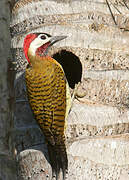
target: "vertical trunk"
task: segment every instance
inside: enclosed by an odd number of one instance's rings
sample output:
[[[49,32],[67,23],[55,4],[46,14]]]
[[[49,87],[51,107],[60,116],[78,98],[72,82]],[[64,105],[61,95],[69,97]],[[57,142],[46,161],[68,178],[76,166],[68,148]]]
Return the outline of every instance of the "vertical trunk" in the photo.
[[[33,119],[25,94],[25,89],[24,78],[19,78],[19,71],[23,71],[27,63],[24,57],[22,48],[25,35],[30,32],[45,32],[54,35],[67,35],[68,38],[54,46],[51,50],[50,54],[61,63],[65,62],[66,74],[73,89],[74,83],[80,81],[82,72],[81,84],[78,89],[77,94],[78,99],[74,101],[73,106],[68,119],[68,124],[66,132],[67,140],[67,149],[69,156],[69,180],[77,179],[78,180],[117,179],[124,180],[129,179],[128,171],[129,169],[129,143],[127,140],[129,137],[129,120],[128,116],[129,112],[129,65],[128,61],[129,47],[129,30],[128,32],[129,22],[128,12],[129,1],[121,0],[116,1],[96,0],[47,0],[43,1],[37,0],[20,0],[15,6],[12,13],[11,31],[13,36],[12,41],[13,46],[16,51],[16,61],[18,72],[16,77],[17,81],[16,88],[16,93],[17,99],[15,128],[16,138],[16,147],[20,153],[19,158],[20,170],[24,175],[24,179],[30,175],[31,179],[35,179],[35,175],[37,172],[40,176],[41,168],[37,168],[38,164],[31,168],[35,161],[31,160],[32,156],[35,160],[44,158],[39,152],[31,150],[21,151],[29,147],[44,150],[47,156],[42,134],[38,130]],[[40,166],[45,168],[44,172],[51,172],[46,162]],[[43,142],[43,146],[34,146],[32,145]],[[25,171],[26,165],[29,170]],[[107,6],[110,5],[111,9]],[[33,163],[28,163],[30,161]]]
[[[13,106],[14,102],[13,95],[13,72],[10,71],[10,66],[11,56],[10,49],[11,41],[9,28],[10,18],[10,14],[9,2],[6,0],[1,0],[0,3],[0,179],[5,180],[17,179],[16,178],[16,166],[15,161],[13,155],[14,157],[13,151],[14,153],[14,144],[13,144],[11,132],[13,124]]]

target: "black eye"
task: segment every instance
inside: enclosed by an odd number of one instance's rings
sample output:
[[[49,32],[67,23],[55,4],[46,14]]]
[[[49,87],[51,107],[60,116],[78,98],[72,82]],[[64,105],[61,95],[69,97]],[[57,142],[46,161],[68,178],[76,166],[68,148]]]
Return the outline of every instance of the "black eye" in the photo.
[[[44,36],[43,34],[40,38],[43,40],[47,39],[46,38],[45,34]]]

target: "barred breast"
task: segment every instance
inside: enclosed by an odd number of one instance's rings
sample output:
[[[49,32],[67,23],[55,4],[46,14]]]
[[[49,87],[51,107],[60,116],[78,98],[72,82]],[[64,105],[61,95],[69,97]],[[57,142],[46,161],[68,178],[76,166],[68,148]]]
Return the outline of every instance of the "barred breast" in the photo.
[[[39,71],[36,69],[32,67],[28,67],[26,70],[26,80],[27,90],[29,102],[35,117],[40,127],[43,131],[46,137],[47,136],[46,140],[51,142],[54,145],[55,141],[52,136],[64,134],[65,121],[66,109],[66,81],[64,73],[62,69],[56,64],[49,65],[51,64],[49,63],[45,66],[45,70],[42,70],[42,68],[39,68]]]

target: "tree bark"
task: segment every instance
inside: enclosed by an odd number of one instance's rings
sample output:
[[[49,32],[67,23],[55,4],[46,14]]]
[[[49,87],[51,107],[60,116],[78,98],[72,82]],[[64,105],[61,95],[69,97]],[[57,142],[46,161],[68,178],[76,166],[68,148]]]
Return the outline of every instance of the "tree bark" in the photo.
[[[16,179],[16,164],[14,156],[14,144],[12,140],[13,117],[13,113],[14,97],[13,92],[14,94],[13,87],[14,89],[13,82],[13,71],[11,71],[11,59],[12,59],[10,50],[11,44],[11,40],[9,28],[10,24],[10,19],[11,15],[9,1],[5,0],[1,0],[0,3],[0,178],[1,180],[5,180]]]
[[[47,151],[43,137],[36,125],[29,107],[26,96],[26,92],[24,78],[24,74],[20,76],[25,69],[27,63],[23,54],[23,40],[26,34],[32,32],[45,32],[54,35],[68,35],[67,39],[56,44],[49,53],[57,60],[61,63],[61,59],[65,60],[70,73],[75,67],[75,72],[79,75],[75,78],[80,78],[81,74],[81,68],[79,63],[77,70],[75,64],[68,65],[68,62],[80,62],[82,65],[82,75],[81,82],[76,93],[77,99],[75,99],[70,113],[68,119],[68,125],[66,130],[67,148],[69,159],[69,180],[94,180],[102,179],[124,180],[129,179],[128,170],[129,172],[129,145],[128,141],[129,135],[129,78],[129,65],[128,61],[129,47],[129,33],[128,29],[129,25],[128,10],[129,2],[124,0],[112,1],[108,4],[105,0],[100,1],[98,0],[87,1],[67,0],[63,1],[59,0],[48,0],[44,1],[34,0],[20,0],[14,7],[12,13],[11,31],[13,36],[12,41],[13,47],[16,52],[15,58],[17,71],[16,80],[16,89],[15,134],[16,147],[19,153],[19,176],[26,180],[30,175],[30,179],[35,179],[35,174],[42,175],[47,178],[51,178],[51,171],[46,160],[39,161],[47,157]],[[43,155],[38,151],[27,150],[27,147],[43,151]],[[36,164],[35,168],[31,167],[38,158],[40,165]],[[26,172],[24,167],[26,167],[30,170]],[[42,172],[42,166],[45,170]],[[33,155],[34,161],[31,160]],[[35,145],[41,143],[43,145]],[[49,177],[45,176],[49,173]],[[26,150],[24,154],[23,150]]]

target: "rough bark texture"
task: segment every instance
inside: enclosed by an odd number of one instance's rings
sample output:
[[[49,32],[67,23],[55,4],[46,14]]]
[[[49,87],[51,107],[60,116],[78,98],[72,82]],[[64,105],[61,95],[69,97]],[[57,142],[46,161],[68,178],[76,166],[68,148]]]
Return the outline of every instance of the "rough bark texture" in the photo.
[[[26,34],[32,32],[46,32],[53,35],[68,35],[67,39],[55,45],[49,53],[60,61],[60,59],[65,60],[69,71],[75,68],[76,73],[80,78],[81,72],[80,68],[76,69],[74,64],[74,66],[68,63],[79,59],[82,65],[82,76],[81,83],[76,94],[77,98],[74,101],[68,120],[68,125],[66,131],[67,145],[67,149],[69,157],[69,180],[110,180],[124,180],[129,179],[129,125],[129,65],[128,61],[129,55],[129,9],[128,11],[129,2],[121,0],[115,1],[110,1],[110,6],[114,15],[113,18],[105,0],[94,0],[90,1],[80,0],[67,0],[63,1],[59,0],[47,0],[43,1],[37,0],[22,0],[17,2],[13,9],[12,14],[11,30],[12,34],[12,44],[14,49],[17,74],[15,83],[16,95],[15,124],[14,133],[19,162],[19,178],[24,179],[29,178],[33,180],[36,178],[41,179],[51,179],[51,170],[48,161],[47,150],[42,133],[41,133],[34,120],[27,101],[25,84],[24,79],[24,73],[21,75],[25,68],[27,63],[23,54],[22,48],[23,44],[23,40]]]
[[[9,2],[6,0],[1,0],[0,3],[0,180],[11,180],[11,179],[15,180],[16,178],[16,165],[14,157],[14,144],[12,140],[12,132],[11,132],[13,125],[13,106],[14,102],[13,89],[13,73],[10,66],[11,64],[11,55],[10,51],[11,41],[9,28],[10,20],[10,9]]]

